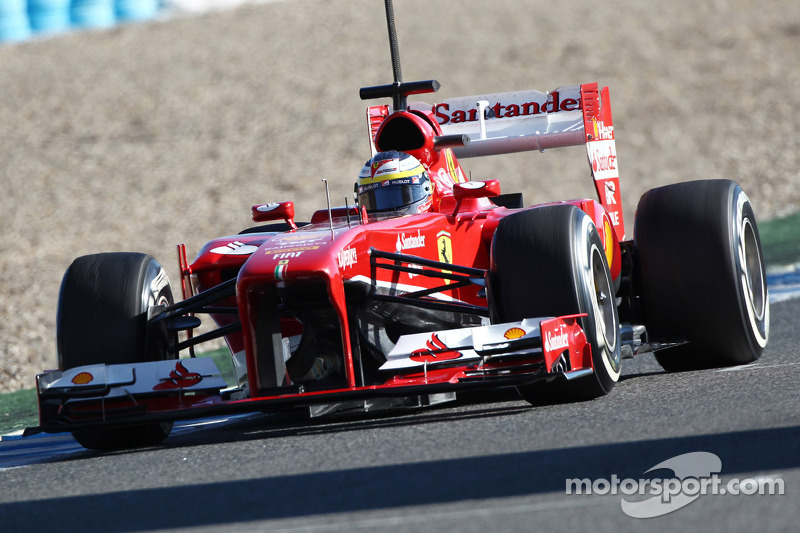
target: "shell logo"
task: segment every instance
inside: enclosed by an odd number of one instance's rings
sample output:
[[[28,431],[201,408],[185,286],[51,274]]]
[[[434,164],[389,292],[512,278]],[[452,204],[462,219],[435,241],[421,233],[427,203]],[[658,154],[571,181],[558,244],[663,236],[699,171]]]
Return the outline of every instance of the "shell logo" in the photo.
[[[514,340],[523,337],[526,333],[524,330],[518,327],[513,327],[508,330],[504,333],[504,337],[509,340]]]
[[[94,379],[93,375],[87,372],[81,372],[74,376],[71,380],[73,384],[80,385],[88,384]]]

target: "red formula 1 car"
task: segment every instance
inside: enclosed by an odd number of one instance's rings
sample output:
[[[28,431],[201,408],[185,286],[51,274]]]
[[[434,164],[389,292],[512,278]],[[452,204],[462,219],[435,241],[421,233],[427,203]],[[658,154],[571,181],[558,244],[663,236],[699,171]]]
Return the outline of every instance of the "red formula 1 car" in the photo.
[[[167,437],[175,420],[218,414],[308,408],[312,414],[386,405],[423,405],[453,398],[458,391],[513,386],[531,403],[588,399],[608,394],[620,376],[621,360],[650,350],[667,370],[749,363],[759,357],[768,339],[769,311],[764,267],[756,221],[747,196],[735,182],[720,180],[681,183],[648,191],[639,202],[632,240],[627,236],[623,219],[609,91],[592,84],[565,86],[550,92],[525,91],[446,100],[432,105],[407,103],[407,96],[436,91],[438,82],[402,82],[392,16],[388,16],[395,83],[362,89],[362,99],[392,97],[392,104],[370,107],[367,114],[372,156],[358,178],[356,205],[318,210],[307,224],[296,223],[291,201],[253,206],[253,220],[267,224],[208,242],[190,264],[182,246],[178,247],[183,300],[176,304],[165,272],[151,256],[133,253],[97,254],[76,259],[63,277],[57,318],[59,370],[37,375],[41,431],[69,431],[87,448],[105,449],[156,443]],[[502,194],[498,180],[467,181],[459,158],[584,145],[599,200],[581,199],[524,207],[520,194]],[[222,337],[231,351],[235,383],[226,383],[212,358],[195,356],[195,345]],[[215,327],[199,334],[200,316],[210,317]]]

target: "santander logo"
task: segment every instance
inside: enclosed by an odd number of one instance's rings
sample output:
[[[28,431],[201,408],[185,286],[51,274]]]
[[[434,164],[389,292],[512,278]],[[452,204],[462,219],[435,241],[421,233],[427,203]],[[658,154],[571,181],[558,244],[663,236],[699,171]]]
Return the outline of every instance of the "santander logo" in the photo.
[[[614,179],[619,177],[615,140],[600,140],[588,142],[586,146],[593,177],[596,180],[607,180]]]
[[[534,97],[530,100],[519,100],[515,102],[503,102],[497,101],[492,105],[487,106],[484,111],[484,119],[495,119],[521,117],[578,110],[582,109],[581,99],[565,97],[557,91],[553,91],[546,95],[540,93],[544,100],[538,100]],[[480,109],[476,107],[464,109],[451,109],[450,103],[444,102],[433,106],[433,111],[440,125],[468,122],[475,122],[480,120]]]
[[[592,167],[595,172],[600,172],[612,170],[616,170],[616,155],[614,149],[610,146],[605,146],[598,149],[594,150],[592,160]]]
[[[396,251],[399,252],[410,249],[424,248],[426,236],[421,234],[419,229],[415,235],[413,234],[407,237],[405,233],[401,233],[398,237],[396,244]]]
[[[569,339],[568,335],[564,330],[562,325],[560,333],[552,334],[548,330],[545,335],[545,341],[544,346],[546,351],[550,351],[567,349],[569,346]]]

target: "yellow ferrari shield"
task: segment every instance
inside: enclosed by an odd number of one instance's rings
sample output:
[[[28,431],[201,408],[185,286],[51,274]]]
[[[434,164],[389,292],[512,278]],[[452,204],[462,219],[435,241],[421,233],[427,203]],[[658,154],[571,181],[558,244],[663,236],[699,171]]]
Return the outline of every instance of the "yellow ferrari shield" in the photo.
[[[442,231],[437,234],[437,245],[439,261],[445,263],[452,264],[453,260],[452,242],[450,234],[446,231]],[[449,285],[450,280],[446,278],[445,283]],[[450,271],[443,271],[445,273],[450,273]]]

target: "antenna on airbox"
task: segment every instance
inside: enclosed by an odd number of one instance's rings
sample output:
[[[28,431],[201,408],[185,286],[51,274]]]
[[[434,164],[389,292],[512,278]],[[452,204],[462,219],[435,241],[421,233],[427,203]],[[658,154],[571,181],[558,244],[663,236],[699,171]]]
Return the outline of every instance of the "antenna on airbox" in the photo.
[[[389,37],[390,51],[392,63],[394,80],[395,84],[402,84],[402,74],[396,28],[394,17],[393,4],[392,0],[385,0],[385,8]]]
[[[407,96],[411,94],[419,94],[435,92],[441,87],[437,80],[431,80],[403,83],[397,37],[392,0],[385,0],[385,6],[394,79],[394,83],[390,85],[373,86],[360,89],[360,96],[362,100],[391,97],[393,101],[393,112],[407,109]]]

